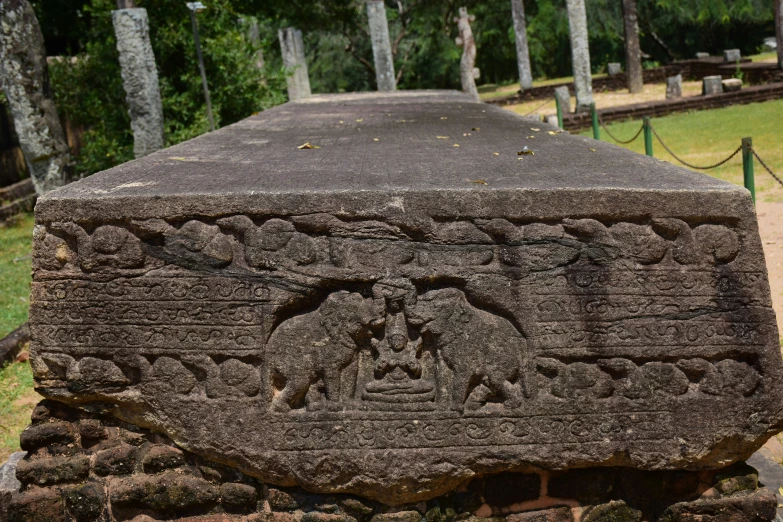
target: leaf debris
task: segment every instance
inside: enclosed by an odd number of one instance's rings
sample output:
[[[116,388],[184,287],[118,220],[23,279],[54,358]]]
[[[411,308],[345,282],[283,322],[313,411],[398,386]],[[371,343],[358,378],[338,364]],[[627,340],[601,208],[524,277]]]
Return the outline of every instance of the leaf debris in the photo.
[[[478,131],[481,129],[478,127],[474,127],[470,129],[473,131]]]
[[[450,137],[446,136],[436,136],[437,139],[447,139]]]
[[[356,119],[356,122],[360,123],[363,122],[363,118],[358,118],[360,119]]]
[[[493,156],[499,156],[499,152],[493,152]]]
[[[443,120],[447,120],[449,118],[445,116],[443,116],[439,119]]]
[[[458,148],[460,147],[460,145],[456,143],[453,145],[453,147]]]
[[[470,182],[475,184],[484,185],[488,185],[488,184],[485,180],[481,179],[476,179],[474,180],[467,180]]]
[[[381,140],[378,138],[373,138],[374,143],[375,142],[379,142]]]
[[[536,128],[532,127],[530,129],[535,132],[536,132],[540,131],[540,128]]]
[[[589,151],[594,152],[596,152],[596,149],[594,148],[589,148]]]
[[[522,150],[518,151],[517,154],[518,156],[529,155],[535,155],[534,151],[526,146],[524,146]]]
[[[303,150],[304,149],[318,149],[321,147],[319,146],[313,145],[308,142],[305,143],[297,147],[297,149]]]

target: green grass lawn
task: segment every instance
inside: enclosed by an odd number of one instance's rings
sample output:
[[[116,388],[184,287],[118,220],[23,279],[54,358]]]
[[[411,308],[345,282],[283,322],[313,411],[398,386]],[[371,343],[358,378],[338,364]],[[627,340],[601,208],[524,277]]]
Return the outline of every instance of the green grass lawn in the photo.
[[[739,146],[743,137],[753,137],[753,148],[779,177],[783,176],[783,149],[780,145],[783,133],[780,123],[783,119],[783,99],[755,104],[730,106],[725,108],[672,115],[653,119],[652,123],[657,132],[674,153],[690,163],[698,165],[710,165],[726,157]],[[755,161],[755,182],[758,199],[764,201],[783,201],[783,191],[776,181]],[[743,175],[741,153],[722,166],[704,173],[743,186]],[[620,139],[628,139],[634,135],[641,125],[641,121],[632,120],[608,125],[609,130]],[[680,165],[654,138],[653,148],[655,157]],[[634,143],[622,146],[644,154],[644,142],[641,135]],[[603,131],[602,140],[614,143]],[[579,133],[588,136],[592,136],[591,129]]]
[[[31,244],[34,221],[32,215],[25,215],[9,224],[0,225],[0,339],[27,321],[31,278]],[[12,452],[19,450],[19,434],[29,424],[31,411],[40,398],[33,390],[33,378],[29,363],[11,363],[0,369],[0,463],[5,461]]]
[[[32,215],[25,215],[10,224],[0,225],[0,338],[5,336],[27,320],[31,279],[31,244],[34,221]]]

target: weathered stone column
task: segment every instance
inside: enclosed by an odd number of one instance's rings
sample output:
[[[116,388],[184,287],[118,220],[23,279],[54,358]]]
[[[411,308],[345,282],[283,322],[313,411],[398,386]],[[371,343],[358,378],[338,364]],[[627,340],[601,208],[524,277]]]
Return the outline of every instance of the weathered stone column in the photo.
[[[282,53],[283,63],[287,71],[287,85],[289,98],[291,101],[311,96],[311,92],[303,42],[302,34],[300,30],[290,27],[279,30],[279,39]]]
[[[591,71],[587,25],[587,20],[584,0],[567,0],[567,8],[569,23],[573,72],[577,105],[577,112],[588,111],[593,100],[592,94]]]
[[[515,33],[517,60],[520,82],[520,86],[523,91],[532,88],[532,76],[529,52],[526,29],[526,24],[523,0],[511,0],[513,24]]]
[[[134,154],[137,159],[164,147],[164,137],[163,114],[155,57],[149,40],[149,24],[146,8],[128,8],[113,11],[112,16],[127,103],[134,137]]]
[[[473,15],[469,16],[466,7],[461,7],[459,10],[459,17],[454,17],[454,22],[458,24],[459,35],[455,40],[457,45],[463,47],[463,52],[460,64],[460,74],[462,89],[465,93],[473,97],[478,101],[479,97],[475,82],[480,75],[479,69],[475,67],[475,63],[477,50],[470,23],[476,19]]]
[[[371,38],[378,91],[392,91],[396,90],[396,79],[392,52],[389,35],[387,18],[384,4],[382,0],[369,0],[367,3],[367,11],[370,34]]]
[[[623,10],[625,37],[626,67],[626,71],[629,91],[632,93],[639,93],[643,91],[643,77],[639,36],[637,6],[637,0],[623,0],[622,6]]]
[[[27,0],[1,0],[0,5],[0,71],[14,124],[36,191],[40,195],[65,184],[65,170],[70,161],[69,149],[51,94],[43,35],[32,8]]]

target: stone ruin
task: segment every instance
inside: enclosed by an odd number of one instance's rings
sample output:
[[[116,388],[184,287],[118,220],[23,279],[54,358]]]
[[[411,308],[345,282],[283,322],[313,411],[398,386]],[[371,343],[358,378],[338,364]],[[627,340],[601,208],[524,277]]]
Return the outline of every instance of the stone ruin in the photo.
[[[9,521],[148,521],[152,520],[301,522],[612,521],[767,521],[775,518],[776,499],[744,461],[783,426],[780,347],[754,209],[745,189],[610,145],[575,136],[451,92],[317,96],[271,109],[242,122],[71,184],[38,200],[31,311],[33,367],[38,391],[44,396],[20,442],[28,454],[16,467],[21,488],[2,501]]]

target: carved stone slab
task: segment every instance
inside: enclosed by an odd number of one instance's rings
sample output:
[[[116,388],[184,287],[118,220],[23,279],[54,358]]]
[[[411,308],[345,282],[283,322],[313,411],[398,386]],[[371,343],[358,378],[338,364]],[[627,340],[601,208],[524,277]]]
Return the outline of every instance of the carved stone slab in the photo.
[[[605,466],[663,469],[714,469],[745,458],[782,427],[780,347],[753,205],[744,189],[606,144],[564,134],[448,91],[318,97],[269,110],[237,124],[59,189],[38,201],[31,312],[33,363],[39,391],[45,396],[102,412],[166,434],[186,449],[281,486],[300,485],[314,492],[353,492],[394,504],[435,497],[478,474],[509,470]],[[517,154],[526,145],[534,154]]]

